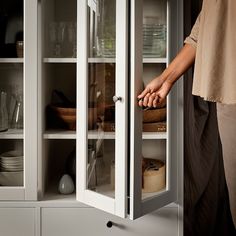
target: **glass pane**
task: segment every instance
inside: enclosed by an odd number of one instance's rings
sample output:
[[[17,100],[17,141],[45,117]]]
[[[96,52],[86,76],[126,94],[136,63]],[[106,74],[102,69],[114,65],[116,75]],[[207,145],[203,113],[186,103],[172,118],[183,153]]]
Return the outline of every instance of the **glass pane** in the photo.
[[[93,50],[90,50],[90,57],[102,57],[102,58],[106,57],[113,58],[115,57],[115,44],[116,32],[115,34],[116,26],[116,1],[114,0],[97,0],[95,4],[96,6],[96,11],[92,11],[90,7],[89,15],[89,19],[90,23],[92,26],[90,29],[90,48]]]
[[[24,107],[23,100],[24,93],[23,86],[23,49],[24,45],[23,32],[23,0],[11,0],[7,1],[1,1],[0,6],[0,29],[1,33],[0,38],[0,186],[23,186],[23,168],[24,164],[23,141],[23,111]]]
[[[115,40],[116,36],[115,31],[115,24],[116,12],[115,8],[116,2],[115,0],[101,0],[97,1],[92,1],[92,5],[88,5],[88,15],[90,38],[89,42],[88,77],[88,148],[87,171],[87,188],[91,190],[114,198],[115,180],[114,182],[115,164],[115,105],[113,101],[113,97],[115,93]]]
[[[167,146],[167,101],[165,101],[161,104],[159,104],[157,108],[143,108],[143,140],[142,153],[143,157],[142,166],[142,194],[143,200],[158,194],[162,191],[166,190],[166,176],[167,154],[166,150]],[[148,0],[144,1],[143,14],[143,62],[144,60],[143,69],[143,88],[153,79],[162,73],[166,68],[167,44],[166,36],[167,37],[167,0]],[[163,57],[163,63],[157,60]],[[151,63],[147,60],[151,58]]]
[[[143,20],[143,53],[144,57],[151,57],[151,58],[155,57],[162,58],[166,57],[166,46],[167,26],[166,13],[167,5],[166,0],[159,0],[155,1],[151,0],[146,0],[148,1],[144,1]]]
[[[44,58],[76,58],[76,51],[77,49],[76,44],[77,18],[76,14],[77,10],[77,0],[67,0],[65,5],[65,1],[61,0],[48,0],[43,3],[45,4],[43,12],[43,39],[45,43],[43,44],[44,48]]]

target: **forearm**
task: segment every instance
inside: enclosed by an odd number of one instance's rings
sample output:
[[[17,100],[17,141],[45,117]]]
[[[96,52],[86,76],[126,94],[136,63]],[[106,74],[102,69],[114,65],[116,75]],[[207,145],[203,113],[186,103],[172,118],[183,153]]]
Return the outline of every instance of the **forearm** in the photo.
[[[190,45],[188,44],[186,44],[175,58],[161,75],[161,80],[168,82],[172,84],[173,84],[192,66],[195,60],[196,53],[196,49]]]

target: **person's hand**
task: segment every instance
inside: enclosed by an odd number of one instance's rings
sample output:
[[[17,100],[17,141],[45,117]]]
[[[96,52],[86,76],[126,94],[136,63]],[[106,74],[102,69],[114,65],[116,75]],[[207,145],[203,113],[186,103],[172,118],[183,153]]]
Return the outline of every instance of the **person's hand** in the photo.
[[[148,84],[144,90],[138,97],[139,102],[138,103],[140,107],[157,107],[158,105],[158,104],[162,103],[164,99],[165,99],[172,87],[172,83],[167,80],[165,82],[161,77],[157,77]]]

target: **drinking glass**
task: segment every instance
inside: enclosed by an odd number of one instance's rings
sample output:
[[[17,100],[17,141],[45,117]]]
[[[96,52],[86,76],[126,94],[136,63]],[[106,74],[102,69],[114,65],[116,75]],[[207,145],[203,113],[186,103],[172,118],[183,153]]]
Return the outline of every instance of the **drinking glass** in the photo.
[[[65,29],[65,23],[63,22],[51,22],[49,25],[49,38],[52,45],[52,56],[58,58],[62,56],[62,45],[64,41]]]
[[[7,104],[6,99],[7,101],[7,93],[3,91],[1,92],[0,101],[0,132],[7,131],[8,129],[8,119]]]
[[[69,22],[68,25],[67,29],[68,31],[68,39],[69,41],[72,45],[72,57],[75,58],[76,58],[76,53],[77,49],[76,44],[76,30],[77,26],[76,22]]]
[[[23,104],[22,97],[20,94],[17,98],[16,102],[15,107],[12,118],[11,127],[14,129],[22,129],[23,127]]]

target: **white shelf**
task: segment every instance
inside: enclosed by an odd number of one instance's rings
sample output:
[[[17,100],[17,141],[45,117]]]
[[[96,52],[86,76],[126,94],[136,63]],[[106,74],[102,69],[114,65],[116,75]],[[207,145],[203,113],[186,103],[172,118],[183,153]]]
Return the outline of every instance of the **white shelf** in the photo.
[[[90,63],[115,63],[116,61],[116,59],[114,58],[89,58],[88,61]],[[149,63],[162,64],[166,64],[167,62],[167,58],[143,58],[143,63]]]
[[[77,63],[77,58],[44,58],[43,61],[45,63]],[[116,61],[116,59],[114,58],[88,58],[88,62],[91,63],[115,63]],[[166,64],[167,62],[167,58],[143,58],[143,63],[147,63],[162,64]],[[22,61],[23,63],[23,60]]]
[[[88,58],[88,62],[91,63],[115,63],[116,62],[116,58]]]
[[[160,195],[166,192],[164,191],[166,190],[162,190],[158,192],[148,193],[146,193],[142,192],[142,200],[144,200],[155,197],[158,195]]]
[[[76,139],[76,131],[64,130],[49,130],[44,133],[44,139]],[[99,131],[101,132],[90,130],[92,131],[88,131],[88,138],[91,139],[115,139],[115,133],[113,132],[107,132]]]
[[[23,63],[24,61],[24,59],[22,58],[0,58],[0,63]]]
[[[44,58],[43,61],[45,63],[76,63],[77,61],[77,59],[75,58]]]
[[[43,61],[45,63],[77,63],[77,58],[44,58]],[[116,59],[114,58],[88,58],[88,62],[91,63],[115,63],[116,61]]]
[[[143,63],[146,63],[144,64],[148,63],[165,64],[167,63],[167,58],[143,58]]]
[[[165,132],[143,132],[142,138],[145,139],[167,139],[167,133]]]
[[[66,130],[49,130],[45,132],[43,136],[45,140],[46,139],[76,139],[76,131]]]
[[[76,201],[76,195],[75,193],[69,194],[61,194],[57,191],[52,191],[50,192],[46,192],[46,193],[43,198],[43,201],[56,201],[54,202],[59,201],[57,202],[63,201],[67,202]]]
[[[76,131],[64,130],[49,130],[44,133],[44,139],[76,139]],[[88,131],[88,138],[91,139],[115,139],[115,132],[105,132],[101,131],[99,132],[95,130],[92,130]],[[143,132],[143,134],[142,138],[145,139],[167,139],[167,133],[165,132]],[[1,134],[0,132],[0,136],[1,138]]]
[[[10,129],[4,132],[0,132],[0,139],[23,139],[23,129]]]
[[[88,138],[91,139],[115,139],[115,132],[107,132],[101,131],[99,132],[95,130],[92,130],[88,132]]]

